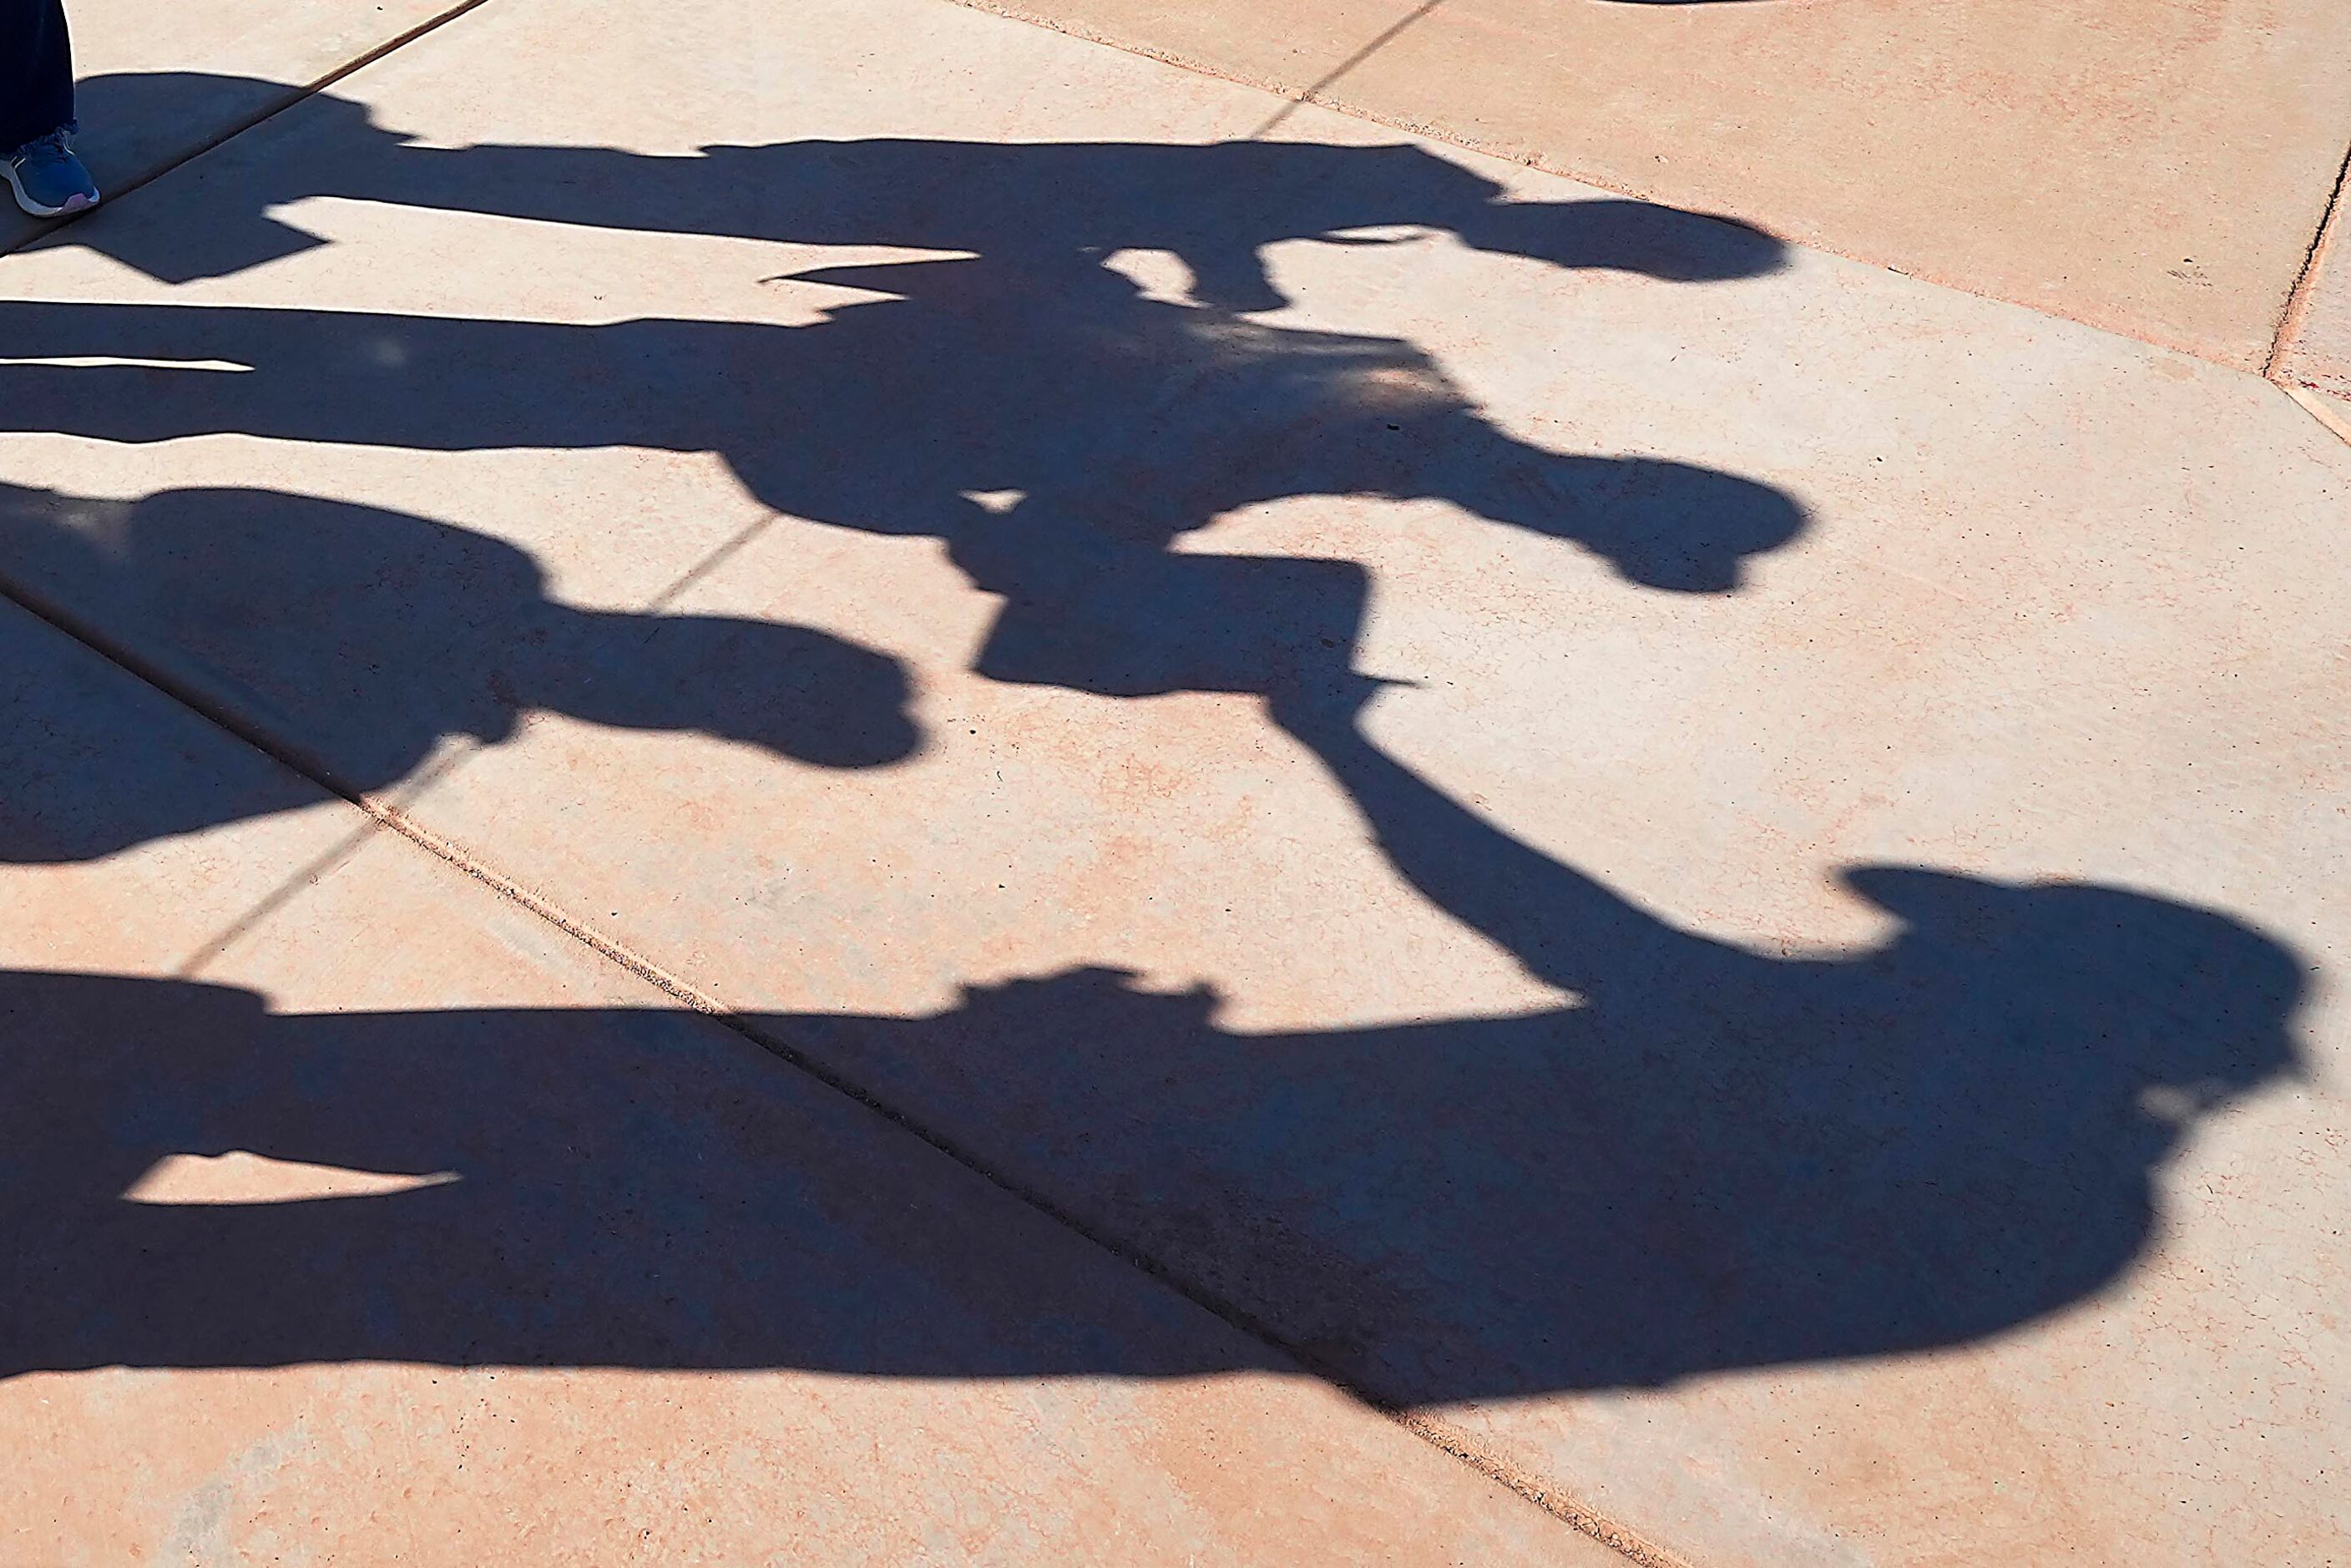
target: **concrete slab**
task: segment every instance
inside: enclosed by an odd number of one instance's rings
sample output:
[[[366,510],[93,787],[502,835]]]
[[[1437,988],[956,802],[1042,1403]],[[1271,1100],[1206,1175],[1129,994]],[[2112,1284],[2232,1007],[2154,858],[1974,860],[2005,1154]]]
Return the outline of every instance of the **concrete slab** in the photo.
[[[1442,1436],[1701,1563],[2078,1561],[2323,1560],[2343,1536],[2341,1255],[2346,835],[2339,553],[2351,454],[2255,378],[1308,110],[1254,144],[1269,99],[962,10],[803,5],[770,34],[503,3],[0,268],[8,570],[353,787],[366,787],[656,971],[883,1093],[1016,1181],[1134,1245]],[[256,214],[325,242],[261,258],[221,241],[199,280],[157,283],[158,238]]]
[[[1444,0],[1321,92],[1323,101],[1665,202],[1733,214],[1802,242],[2256,370],[2266,361],[2281,313],[2351,139],[2351,12],[2327,0],[2275,0],[2217,8],[2189,0],[2127,0],[2085,16],[2015,0],[1952,8],[1888,0],[1770,0],[1757,4],[1644,4],[1627,0]],[[1238,0],[1155,9],[1102,5],[1101,0],[1023,0],[1023,12],[1204,67],[1255,76],[1286,37],[1322,40],[1337,30],[1323,6],[1299,16]],[[1361,48],[1392,24],[1384,10],[1366,5],[1349,17]],[[1280,84],[1295,89],[1316,80],[1301,68]]]
[[[340,801],[72,863],[65,848],[150,836],[164,816],[300,782],[12,607],[0,606],[0,720],[10,741],[0,801],[0,1099],[10,1256],[0,1389],[0,1557],[47,1563],[281,1559],[423,1563],[560,1560],[1585,1563],[1623,1560],[1385,1420],[1343,1398],[856,1103],[819,1086]]]
[[[438,19],[466,8],[467,0],[373,0],[363,5],[335,0],[251,0],[158,8],[124,0],[74,0],[68,16],[78,80],[79,151],[103,191],[118,194],[295,99],[308,88]],[[19,246],[44,227],[9,203],[0,203],[0,252]]]

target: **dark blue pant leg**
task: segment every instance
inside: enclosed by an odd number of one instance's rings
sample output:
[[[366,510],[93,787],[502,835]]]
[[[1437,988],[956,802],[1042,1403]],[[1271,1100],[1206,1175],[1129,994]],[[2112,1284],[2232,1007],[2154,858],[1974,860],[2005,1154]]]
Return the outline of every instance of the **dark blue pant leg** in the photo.
[[[73,75],[63,0],[0,0],[0,156],[69,123],[74,116]]]

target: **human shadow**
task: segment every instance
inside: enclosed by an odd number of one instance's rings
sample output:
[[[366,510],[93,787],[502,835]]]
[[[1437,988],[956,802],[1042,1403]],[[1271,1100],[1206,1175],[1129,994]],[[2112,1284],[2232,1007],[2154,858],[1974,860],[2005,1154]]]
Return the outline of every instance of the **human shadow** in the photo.
[[[613,727],[699,732],[828,768],[870,768],[908,757],[917,743],[905,674],[893,658],[813,629],[763,621],[591,609],[556,599],[532,557],[504,540],[396,511],[258,490],[184,488],[124,503],[0,484],[0,547],[13,593],[204,710],[259,732],[346,794],[384,789],[409,776],[444,737],[504,742],[527,711],[549,710]],[[141,811],[84,820],[86,830],[0,837],[0,862],[89,859],[244,813],[209,791],[159,791]],[[19,736],[11,774],[37,765],[37,742]],[[284,806],[274,790],[250,802],[254,813]]]
[[[1262,1343],[1212,1332],[1083,1262],[1065,1236],[994,1198],[1008,1186],[1364,1393],[1395,1406],[1661,1385],[1695,1375],[1962,1345],[2078,1303],[2125,1277],[2159,1225],[2162,1168],[2208,1115],[2298,1071],[2296,957],[2239,921],[2138,892],[1882,866],[1848,870],[1845,884],[1897,923],[1883,943],[1814,957],[1757,950],[1673,925],[1459,805],[1362,737],[1361,683],[1280,691],[1268,704],[1326,759],[1393,864],[1420,890],[1573,1000],[1528,1014],[1254,1034],[1226,1027],[1214,992],[1156,993],[1092,968],[973,988],[939,1016],[740,1015],[729,1023],[893,1118],[734,1051],[699,1014],[618,1007],[299,1015],[231,987],[85,975],[0,975],[0,1374],[113,1365],[216,1367],[376,1360],[464,1365],[796,1368],[888,1376],[1181,1375],[1280,1363]],[[181,757],[167,726],[59,680],[32,655],[13,768],[0,770],[0,844],[13,859],[66,819],[81,846],[138,842],[180,796],[218,814],[220,788],[268,789],[267,771]],[[214,1163],[235,1152],[433,1184],[380,1195],[270,1201],[220,1187]],[[907,1124],[995,1178],[965,1182]],[[194,1163],[203,1180],[175,1196],[159,1175]]]
[[[214,1367],[372,1361],[478,1365],[820,1369],[924,1376],[1029,1376],[1056,1368],[1155,1377],[1201,1371],[1200,1324],[1137,1291],[1116,1266],[938,1156],[686,1012],[578,1009],[283,1016],[249,990],[168,980],[0,971],[0,1375],[106,1365]],[[236,1152],[338,1168],[323,1189],[315,1172],[239,1166]]]
[[[987,150],[921,142],[726,150],[666,162],[571,149],[427,150],[385,141],[376,186],[346,171],[320,191],[560,221],[977,252],[971,259],[809,269],[778,287],[835,291],[814,326],[646,319],[592,326],[241,308],[0,304],[0,426],[141,442],[220,432],[441,451],[625,445],[719,455],[768,506],[819,524],[933,538],[1002,607],[975,661],[984,675],[1108,695],[1245,692],[1322,758],[1407,880],[1577,1002],[1532,1015],[1254,1036],[1222,1028],[1212,994],[1163,996],[1092,970],[979,989],[935,1019],[789,1015],[734,1019],[1380,1399],[1398,1406],[1662,1383],[1701,1373],[1964,1343],[2079,1301],[2126,1270],[2157,1220],[2156,1175],[2201,1114],[2294,1070],[2294,959],[2236,921],[2138,893],[1862,867],[1847,882],[1901,924],[1880,947],[1813,959],[1770,955],[1678,928],[1464,810],[1368,741],[1354,654],[1368,574],[1355,561],[1199,555],[1173,546],[1238,508],[1304,495],[1427,499],[1580,547],[1639,587],[1721,593],[1803,525],[1797,505],[1760,481],[1662,460],[1555,453],[1517,437],[1414,344],[1255,320],[1277,302],[1267,246],[1418,223],[1523,256],[1673,274],[1656,235],[1748,248],[1724,277],[1759,269],[1777,248],[1618,204],[1516,204],[1395,150]],[[683,1106],[681,1016],[621,1009],[279,1017],[250,994],[172,982],[22,975],[8,981],[4,1201],[17,1246],[7,1367],[280,1364],[310,1359],[674,1367],[799,1366],[900,1375],[1161,1375],[1261,1363],[1253,1351],[1114,1345],[1082,1316],[1001,1341],[953,1331],[939,1276],[904,1260],[982,1252],[795,1159],[789,1135],[757,1123],[741,1085]],[[158,499],[191,517],[108,559],[40,497],[19,559],[43,561],[55,619],[139,631],[125,607],[161,606],[223,671],[337,666],[388,672],[391,739],[354,736],[339,773],[399,772],[423,737],[611,701],[483,627],[507,621],[612,667],[594,618],[548,608],[529,566],[458,530],[292,501]],[[856,765],[903,750],[893,672],[822,643],[790,701],[737,704],[732,686],[649,676],[620,709]],[[394,1195],[284,1204],[161,1204],[136,1197],[158,1160],[227,1152],[455,1180]],[[362,621],[348,633],[249,623],[306,581]],[[1193,273],[1186,299],[1155,298],[1108,264],[1120,249],[1168,250]],[[388,585],[408,570],[455,575],[418,632]],[[200,579],[207,550],[261,564],[256,593]],[[504,687],[426,650],[482,635]],[[341,730],[266,692],[236,702],[319,737]],[[745,681],[770,651],[741,628],[714,633]],[[373,529],[409,530],[408,568],[371,569]],[[101,218],[68,231],[88,244],[131,226]],[[1387,199],[1422,180],[1468,194]]]
[[[1373,1396],[1397,1405],[1659,1384],[1703,1373],[1964,1344],[2078,1302],[2123,1276],[2155,1229],[2154,1175],[2200,1118],[2299,1066],[2290,1026],[2303,980],[2290,952],[2235,920],[2142,894],[2087,884],[2012,883],[1899,865],[1849,868],[1843,884],[1896,922],[1896,935],[1870,949],[1812,958],[1764,954],[1676,926],[1479,818],[1362,737],[1344,697],[1286,716],[1337,773],[1389,858],[1423,894],[1577,999],[1557,1011],[1354,1030],[1239,1035],[1217,1028],[1216,994],[1154,995],[1116,972],[1086,971],[970,990],[957,1011],[930,1020],[775,1019],[762,1026],[1002,1164],[1012,1176],[1253,1318]]]
[[[277,213],[308,198],[327,197],[616,229],[834,246],[886,246],[962,252],[1052,274],[1134,250],[1165,251],[1184,262],[1196,299],[1233,312],[1274,309],[1288,302],[1268,272],[1266,249],[1289,240],[1395,245],[1440,231],[1476,249],[1580,269],[1604,268],[1691,283],[1754,277],[1782,266],[1783,246],[1740,221],[1619,198],[1523,203],[1463,164],[1413,144],[1340,145],[1301,141],[1004,143],[889,138],[709,146],[687,154],[646,154],[597,147],[499,144],[435,147],[377,122],[369,106],[321,92],[279,128],[229,143],[190,176],[205,182],[204,225],[163,226],[116,221],[78,224],[59,235],[169,282],[225,276],[325,243]],[[205,73],[122,73],[91,78],[78,89],[92,123],[182,123],[194,105],[277,101],[280,85]]]
[[[1662,1384],[1701,1374],[1967,1343],[2078,1302],[2124,1274],[2159,1221],[2158,1172],[2203,1116],[2297,1068],[2290,1026],[2301,977],[2284,948],[2230,918],[2113,887],[2000,883],[1915,868],[1856,868],[1846,885],[1899,919],[1898,936],[1850,955],[1783,958],[1678,928],[1491,828],[1368,747],[1346,768],[1389,852],[1548,978],[1577,988],[1580,1004],[1529,1015],[1258,1035],[1221,1028],[1213,993],[1151,994],[1120,974],[1087,970],[974,989],[940,1017],[751,1016],[735,1024],[882,1103],[946,1146],[1376,1399],[1396,1406]],[[459,1364],[809,1369],[893,1376],[1174,1375],[1268,1364],[1249,1343],[1174,1325],[1136,1336],[1067,1302],[1018,1227],[976,1224],[934,1152],[886,1124],[810,1134],[805,1081],[716,1066],[698,1018],[632,1009],[284,1016],[247,991],[174,981],[14,973],[0,977],[0,1192],[10,1253],[0,1371],[385,1360]],[[156,1172],[235,1152],[436,1183],[381,1197],[158,1199]]]
[[[1223,1026],[1214,993],[1158,994],[1097,969],[978,988],[938,1017],[739,1016],[732,1024],[872,1103],[1372,1397],[1396,1406],[1660,1384],[1704,1373],[1963,1344],[2076,1303],[2125,1275],[2157,1226],[2160,1169],[2205,1115],[2295,1071],[2296,959],[2238,921],[2140,893],[1881,867],[1848,872],[1847,884],[1900,923],[1896,936],[1851,953],[1790,958],[1675,926],[1462,807],[1365,739],[1357,709],[1373,685],[1325,650],[1277,670],[1268,711],[1320,754],[1404,877],[1574,1002],[1525,1015],[1248,1035]],[[0,998],[0,1374],[106,1365],[235,1366],[372,1359],[450,1364],[814,1369],[891,1376],[1180,1375],[1279,1361],[1096,1278],[1018,1211],[967,1204],[952,1168],[845,1099],[820,1114],[800,1075],[730,1067],[704,1018],[640,1008],[279,1016],[251,992],[176,981],[8,973]],[[168,727],[32,667],[0,776],[0,852],[14,860],[72,860],[284,800],[285,778],[182,753]],[[10,549],[105,582],[110,543],[164,587],[110,586],[235,675],[255,632],[217,609],[222,580],[263,572],[247,612],[286,612],[270,561],[307,537],[265,521],[239,546],[235,519],[284,499],[201,492],[59,519],[38,494]],[[362,622],[404,601],[382,589],[464,564],[508,588],[407,596],[448,606],[439,641],[363,628],[309,700],[334,704],[401,660],[532,669],[498,639],[469,645],[465,607],[558,627],[571,616],[496,545],[436,525],[349,509],[385,570],[348,588]],[[150,1178],[167,1161],[235,1152],[436,1183],[380,1197],[160,1201]],[[1043,651],[1137,685],[1160,677],[1130,636],[1089,665],[1084,647]],[[409,733],[512,711],[495,692],[418,707]],[[1192,681],[1201,639],[1162,631],[1163,656]],[[308,579],[330,620],[347,588]]]
[[[687,157],[550,146],[427,147],[374,124],[365,106],[322,95],[283,131],[237,140],[194,172],[206,217],[199,226],[99,218],[57,235],[172,278],[218,275],[314,242],[267,214],[312,194],[604,227],[973,253],[958,261],[813,269],[770,280],[835,306],[809,329],[656,319],[595,327],[315,311],[24,304],[0,306],[0,426],[144,441],[219,431],[438,450],[625,444],[720,454],[764,500],[796,516],[883,532],[941,537],[981,586],[1021,602],[1067,599],[1098,563],[1129,582],[1176,537],[1253,504],[1310,494],[1442,499],[1489,519],[1581,542],[1635,582],[1699,592],[1735,587],[1741,561],[1795,536],[1802,511],[1769,485],[1666,460],[1555,454],[1501,430],[1426,352],[1398,340],[1274,327],[1249,316],[1284,304],[1266,256],[1280,242],[1395,244],[1397,226],[1567,268],[1614,268],[1689,283],[1755,276],[1782,265],[1780,243],[1738,224],[1638,202],[1512,202],[1500,185],[1422,148],[1280,142],[992,144],[893,140],[708,148]],[[86,89],[113,114],[267,88],[244,79],[164,74],[100,78]],[[1169,252],[1190,270],[1189,299],[1154,298],[1111,264],[1137,249]],[[844,287],[884,298],[841,306]]]
[[[966,260],[813,269],[771,282],[882,294],[888,302],[835,308],[811,329],[643,319],[602,329],[313,312],[18,306],[0,324],[16,356],[85,362],[16,365],[0,377],[6,429],[62,429],[133,441],[220,430],[434,449],[625,444],[722,454],[764,499],[798,515],[896,534],[1025,536],[1055,552],[1088,528],[1155,546],[1252,502],[1313,494],[1445,498],[1496,520],[1580,540],[1635,580],[1689,590],[1731,587],[1740,559],[1782,544],[1802,528],[1801,509],[1768,486],[1667,461],[1560,455],[1499,430],[1427,353],[1397,340],[1271,327],[1245,318],[1285,305],[1266,254],[1284,241],[1381,246],[1439,232],[1491,253],[1692,283],[1754,277],[1783,264],[1780,242],[1730,220],[1622,200],[1513,202],[1500,184],[1422,148],[1290,142],[1008,144],[902,140],[789,142],[664,156],[556,145],[430,147],[375,124],[366,106],[321,94],[283,134],[233,143],[206,169],[203,225],[92,222],[60,235],[174,281],[231,272],[319,242],[268,214],[318,194],[605,228],[973,253]],[[85,89],[117,113],[268,85],[171,73],[99,78]],[[1112,264],[1133,251],[1165,251],[1189,269],[1189,300],[1150,298]],[[90,356],[251,367],[243,376],[90,366]],[[1021,496],[1009,518],[977,510],[974,493]],[[1001,561],[1015,547],[974,540],[973,552]]]
[[[1521,441],[1490,422],[1430,357],[1401,340],[1272,327],[1223,311],[1153,300],[1114,271],[1076,267],[1051,287],[973,260],[818,269],[799,282],[894,293],[895,298],[839,307],[810,327],[646,319],[601,326],[231,307],[1,303],[0,430],[63,432],[138,443],[220,432],[434,451],[623,446],[719,454],[760,499],[797,517],[871,532],[941,537],[982,587],[1003,592],[1028,573],[1056,579],[1094,553],[1127,545],[1151,551],[1249,505],[1313,494],[1446,500],[1489,519],[1582,544],[1631,580],[1662,588],[1716,592],[1737,585],[1740,563],[1801,531],[1801,508],[1768,485],[1666,460],[1562,455]],[[1001,510],[974,497],[1013,497]]]
[[[1368,577],[1357,562],[1212,556],[1172,546],[1246,507],[1308,495],[1441,500],[1489,521],[1578,544],[1630,582],[1670,591],[1725,592],[1739,585],[1747,561],[1798,535],[1802,509],[1771,485],[1667,459],[1554,453],[1501,428],[1430,355],[1399,340],[1271,325],[1226,305],[1155,298],[1105,260],[1146,241],[1193,256],[1203,276],[1254,276],[1264,244],[1371,215],[1428,213],[1545,259],[1700,275],[1766,266],[1777,247],[1741,239],[1713,261],[1719,226],[1675,214],[1662,240],[1646,209],[1622,204],[1498,204],[1492,186],[1419,151],[1274,147],[980,149],[948,143],[747,150],[727,195],[787,235],[1003,247],[968,259],[810,269],[782,282],[829,306],[810,326],[652,319],[591,325],[227,307],[0,302],[0,427],[140,442],[225,433],[436,451],[632,447],[718,454],[764,503],[799,518],[869,532],[938,538],[975,585],[1004,601],[977,667],[992,677],[1119,696],[1195,690],[1275,695],[1348,687]],[[684,176],[624,161],[609,175],[562,175],[593,150],[474,149],[453,163],[385,138],[382,154],[419,161],[396,186],[448,201],[568,217],[691,224],[703,197]],[[1238,171],[1280,171],[1301,160],[1295,213],[1273,172],[1238,206],[1225,193]],[[340,551],[334,528],[307,546],[294,508],[267,512],[296,555]],[[382,774],[381,759],[328,757],[339,777]],[[308,664],[292,639],[256,661]],[[1391,169],[1405,194],[1376,200]],[[56,572],[60,602],[81,591]]]

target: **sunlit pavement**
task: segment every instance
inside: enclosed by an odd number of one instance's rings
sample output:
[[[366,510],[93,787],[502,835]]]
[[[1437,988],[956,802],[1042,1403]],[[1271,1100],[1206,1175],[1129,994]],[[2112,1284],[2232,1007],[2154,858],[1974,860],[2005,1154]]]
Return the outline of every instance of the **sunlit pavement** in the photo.
[[[1602,124],[1529,108],[1464,40],[1551,24],[1498,12],[1303,6],[1254,26],[1201,9],[1182,37],[1113,6],[1004,17],[942,1],[187,7],[161,22],[126,0],[81,0],[85,148],[110,199],[68,225],[0,229],[0,1159],[10,1269],[0,1561],[2108,1563],[2351,1559],[2340,1476],[2351,1444],[2342,971],[2351,934],[2351,296],[2318,225],[2351,139],[2351,76],[2331,65],[2244,66],[2246,94],[2277,96],[2282,132],[2240,184],[2235,248],[2207,258],[2216,294],[2158,268],[2148,234],[2078,212],[2040,226],[1995,158],[1934,229],[1870,182],[1912,190],[1907,131],[1837,179],[1710,174],[1685,102]],[[1620,87],[1645,39],[1737,27],[1760,78],[1821,29],[1857,26],[1842,0],[1698,6],[1587,4],[1558,25]],[[2082,68],[2200,57],[2147,5],[2136,43],[2100,34]],[[2121,145],[2101,131],[2057,152],[2052,195]],[[1756,139],[1792,146],[1817,72]],[[1678,171],[1638,181],[1612,163],[1645,142]]]

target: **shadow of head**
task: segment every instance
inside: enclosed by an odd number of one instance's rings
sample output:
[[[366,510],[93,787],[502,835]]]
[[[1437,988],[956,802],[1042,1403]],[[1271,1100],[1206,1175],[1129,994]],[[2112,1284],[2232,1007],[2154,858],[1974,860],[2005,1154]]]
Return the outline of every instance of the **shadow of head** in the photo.
[[[1784,267],[1787,248],[1779,239],[1736,220],[1633,200],[1590,200],[1562,203],[1489,203],[1466,212],[1455,221],[1461,240],[1478,249],[1528,257],[1564,268],[1621,271],[1674,282],[1728,281],[1766,275]]]
[[[2101,1081],[2157,1120],[2179,1124],[2266,1082],[2302,1071],[2291,1023],[2305,986],[2300,964],[2278,943],[2226,915],[2117,888],[2062,883],[2007,883],[1913,868],[1873,866],[1848,871],[1847,885],[1903,921],[1906,929],[1886,956],[1899,973],[1959,981],[1942,989],[1950,1033],[2035,1078]]]
[[[1783,548],[1803,531],[1807,516],[1797,501],[1771,486],[1706,467],[1648,458],[1611,459],[1542,454],[1533,467],[1499,474],[1453,497],[1488,518],[1574,540],[1607,562],[1619,576],[1641,586],[1683,593],[1728,593],[1740,588],[1749,559]]]
[[[571,611],[569,631],[551,641],[543,686],[526,692],[528,698],[593,723],[634,729],[695,731],[826,768],[872,768],[902,760],[915,752],[921,737],[908,711],[908,679],[895,658],[816,630],[787,623],[723,618]]]
[[[0,543],[18,583],[39,601],[113,628],[155,663],[193,671],[196,685],[256,706],[325,751],[338,772],[359,788],[383,788],[423,760],[438,737],[464,733],[493,744],[508,740],[522,709],[549,710],[622,728],[704,733],[820,766],[860,768],[898,761],[915,749],[907,678],[895,658],[823,631],[785,622],[584,608],[553,596],[540,560],[510,539],[394,510],[268,490],[194,488],[161,491],[132,503],[0,484]]]
[[[1094,167],[1081,183],[1094,198],[1062,206],[1057,194],[1047,198],[1057,213],[1006,243],[1021,250],[1076,243],[1095,256],[1127,246],[1165,248],[1182,257],[1194,272],[1192,293],[1202,302],[1239,313],[1279,309],[1291,302],[1268,274],[1265,247],[1290,239],[1364,247],[1409,243],[1417,235],[1364,232],[1388,229],[1448,232],[1471,249],[1539,261],[1565,269],[1614,270],[1676,283],[1727,281],[1769,274],[1785,265],[1782,242],[1739,221],[1631,199],[1512,200],[1504,186],[1426,147],[1250,142],[1194,148],[1100,145],[1035,149],[1040,162],[1083,160]]]

